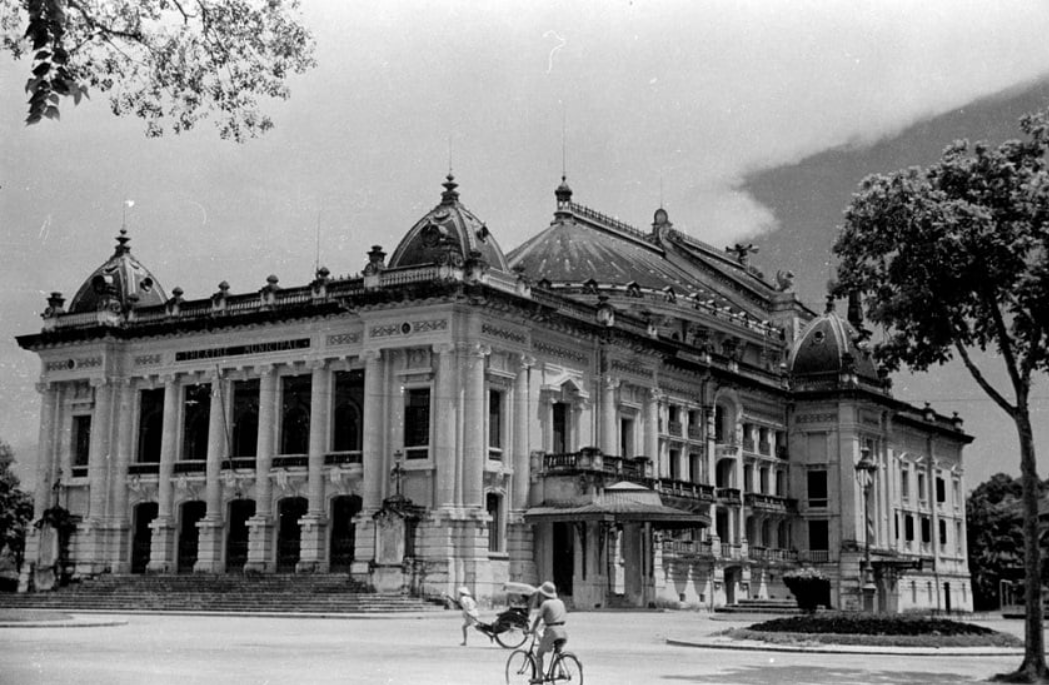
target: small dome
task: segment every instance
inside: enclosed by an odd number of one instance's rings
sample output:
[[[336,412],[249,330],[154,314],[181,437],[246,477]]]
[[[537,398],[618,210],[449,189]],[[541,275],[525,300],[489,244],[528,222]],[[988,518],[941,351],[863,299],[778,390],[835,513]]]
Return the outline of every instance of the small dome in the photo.
[[[76,293],[71,302],[68,311],[72,313],[95,312],[105,302],[115,299],[125,307],[131,306],[138,307],[164,304],[167,298],[160,284],[146,268],[131,255],[126,229],[122,228],[118,237],[116,250],[108,260],[93,272]]]
[[[479,252],[491,269],[510,273],[507,259],[487,226],[461,204],[454,178],[450,172],[445,183],[441,203],[420,219],[408,232],[394,251],[388,263],[388,268],[435,264],[443,260],[451,253],[461,262],[469,258],[472,252]]]
[[[836,314],[832,309],[809,323],[793,347],[790,360],[790,371],[795,376],[836,374],[848,370],[865,379],[875,380],[879,378],[866,338],[851,324]]]

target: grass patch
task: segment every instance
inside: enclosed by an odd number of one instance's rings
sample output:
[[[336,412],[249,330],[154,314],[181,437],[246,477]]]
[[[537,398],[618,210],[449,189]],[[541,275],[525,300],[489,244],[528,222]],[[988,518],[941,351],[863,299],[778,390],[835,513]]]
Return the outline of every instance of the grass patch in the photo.
[[[21,609],[0,609],[0,622],[14,623],[25,622],[56,621],[70,619],[71,615],[50,611],[27,610]]]
[[[1023,641],[1017,637],[973,624],[938,618],[898,615],[877,615],[829,612],[821,614],[794,616],[767,621],[744,628],[725,631],[721,634],[737,639],[757,640],[773,644],[820,644],[939,648],[958,647],[1023,647]]]

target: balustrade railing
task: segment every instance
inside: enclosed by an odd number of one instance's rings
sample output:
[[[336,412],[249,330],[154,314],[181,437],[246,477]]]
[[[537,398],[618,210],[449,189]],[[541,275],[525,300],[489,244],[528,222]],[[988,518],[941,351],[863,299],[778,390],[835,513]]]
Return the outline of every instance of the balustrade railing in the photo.
[[[720,487],[715,489],[715,493],[717,500],[728,503],[738,504],[742,503],[741,492],[738,488],[722,488]]]

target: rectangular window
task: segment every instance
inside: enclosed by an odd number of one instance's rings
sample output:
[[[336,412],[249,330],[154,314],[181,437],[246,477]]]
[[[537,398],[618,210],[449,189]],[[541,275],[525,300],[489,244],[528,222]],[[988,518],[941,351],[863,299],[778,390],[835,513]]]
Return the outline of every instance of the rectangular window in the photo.
[[[917,480],[918,498],[919,502],[924,503],[927,501],[927,497],[925,479],[925,474],[920,471],[917,475]]]
[[[424,459],[429,457],[431,404],[430,388],[412,388],[405,391],[404,432],[404,445],[407,459]]]
[[[941,548],[945,548],[947,544],[948,540],[948,530],[947,521],[941,519],[938,521],[939,535],[939,543]]]
[[[827,471],[823,470],[811,470],[807,472],[808,502],[810,507],[819,508],[828,507]]]
[[[564,454],[570,452],[568,406],[569,405],[561,402],[557,402],[552,405],[552,453],[557,454]]]
[[[257,452],[257,444],[259,424],[260,379],[237,380],[233,384],[232,433],[232,450],[231,457],[255,457]]]
[[[306,455],[309,451],[309,440],[311,411],[312,375],[282,376],[281,455]]]
[[[624,458],[632,458],[635,456],[634,451],[634,420],[631,418],[622,418],[620,422],[620,455]]]
[[[898,512],[894,516],[894,538],[899,541],[900,538],[900,516]]]
[[[961,521],[955,521],[955,547],[958,554],[961,555],[963,550],[963,530]]]
[[[72,438],[73,466],[88,466],[89,462],[92,418],[90,415],[73,416],[72,433]]]
[[[905,468],[902,469],[900,474],[901,482],[901,497],[903,501],[909,501],[910,497],[910,478],[909,471]]]
[[[932,539],[931,526],[931,519],[924,515],[921,519],[921,525],[922,543],[926,544],[930,543]]]
[[[816,521],[809,521],[809,550],[826,551],[830,549],[829,542],[829,522],[821,519]]]
[[[936,477],[936,499],[937,503],[942,504],[946,501],[946,484],[945,480],[941,477]]]
[[[496,390],[489,390],[488,420],[489,450],[489,459],[501,461],[503,453],[503,392]]]
[[[163,417],[165,390],[161,388],[141,390],[140,394],[137,463],[160,463],[161,441],[163,429]]]
[[[908,513],[905,517],[905,540],[909,542],[913,541],[915,538],[914,521],[914,517]]]
[[[960,493],[960,482],[955,478],[952,482],[952,496],[954,508],[956,509],[960,508],[962,500]]]
[[[702,455],[694,452],[689,452],[689,481],[695,483],[703,483],[702,468],[703,464]]]
[[[503,544],[501,506],[501,498],[498,494],[490,493],[486,497],[486,509],[487,513],[490,518],[488,529],[488,551],[494,553],[503,552]]]
[[[183,434],[181,460],[186,461],[206,461],[210,420],[211,394],[211,384],[192,384],[184,387],[183,406]]]
[[[337,371],[334,375],[334,401],[332,422],[332,451],[337,452],[358,452],[362,451],[364,396],[364,373],[361,369],[349,371]]]

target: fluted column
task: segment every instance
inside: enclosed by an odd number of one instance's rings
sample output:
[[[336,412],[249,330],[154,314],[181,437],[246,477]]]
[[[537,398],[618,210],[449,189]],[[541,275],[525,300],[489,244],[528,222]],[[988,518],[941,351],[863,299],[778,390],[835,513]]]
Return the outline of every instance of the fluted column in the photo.
[[[302,531],[300,559],[295,569],[299,572],[314,572],[326,570],[324,491],[324,457],[328,446],[330,393],[330,371],[324,361],[317,361],[312,364],[310,426],[308,453],[308,513],[299,520]]]
[[[433,456],[436,473],[436,507],[452,507],[456,506],[455,497],[456,475],[458,468],[456,429],[459,407],[456,397],[457,393],[458,377],[455,347],[447,342],[433,346],[433,350],[437,356],[436,376],[434,386],[434,437]]]
[[[646,400],[644,409],[645,413],[645,433],[644,438],[645,456],[651,459],[654,471],[653,476],[658,478],[659,458],[659,403],[663,393],[657,388],[652,388]]]
[[[127,508],[128,500],[128,486],[127,482],[128,468],[133,450],[134,426],[134,418],[136,414],[133,410],[136,387],[130,378],[116,380],[117,403],[116,426],[115,464],[112,475],[112,505],[109,512],[110,524],[110,535],[108,556],[110,567],[119,573],[130,572],[131,516]]]
[[[534,358],[522,354],[514,388],[514,414],[513,491],[511,509],[522,510],[528,507],[530,480],[530,412],[536,398],[531,395],[530,379],[531,369],[534,364]]]
[[[204,518],[197,523],[199,532],[197,561],[194,566],[194,573],[218,573],[224,570],[222,558],[223,522],[224,518],[221,474],[222,462],[226,459],[228,450],[227,439],[227,380],[217,371],[211,376],[211,395],[209,411],[208,440],[206,463],[206,513]]]
[[[487,448],[484,438],[487,421],[485,389],[485,376],[486,360],[491,348],[481,345],[472,345],[466,351],[465,388],[466,392],[464,424],[463,505],[468,508],[483,507],[483,477]]]
[[[164,376],[164,396],[160,464],[158,479],[158,517],[149,525],[152,529],[150,559],[147,570],[154,573],[166,573],[174,570],[174,532],[175,520],[173,514],[173,473],[178,447],[180,430],[179,421],[181,414],[181,388],[175,375]]]
[[[245,572],[265,572],[273,569],[272,558],[273,554],[272,487],[270,474],[276,440],[278,392],[276,366],[264,365],[255,369],[260,378],[259,415],[256,455],[256,513],[249,520],[249,546]]]
[[[380,508],[382,501],[382,487],[385,470],[383,454],[385,425],[383,414],[384,374],[382,355],[381,350],[365,350],[362,354],[365,364],[363,427],[363,452],[362,456],[364,489],[362,497],[362,515],[374,513]]]
[[[616,438],[617,432],[616,420],[618,415],[616,404],[616,390],[619,385],[619,379],[606,376],[603,380],[600,416],[602,420],[600,448],[605,455],[619,455]]]
[[[108,487],[106,477],[111,456],[109,452],[110,444],[109,438],[111,426],[113,385],[109,380],[104,378],[91,381],[95,391],[94,398],[94,410],[92,419],[89,458],[89,477],[90,489],[88,519],[93,522],[99,522],[104,518]]]
[[[59,404],[59,389],[55,383],[40,383],[35,387],[41,396],[41,418],[38,436],[38,459],[36,467],[36,486],[34,496],[34,519],[39,518],[45,509],[58,503],[53,500],[52,489],[60,474],[58,460],[57,442],[55,436]]]

